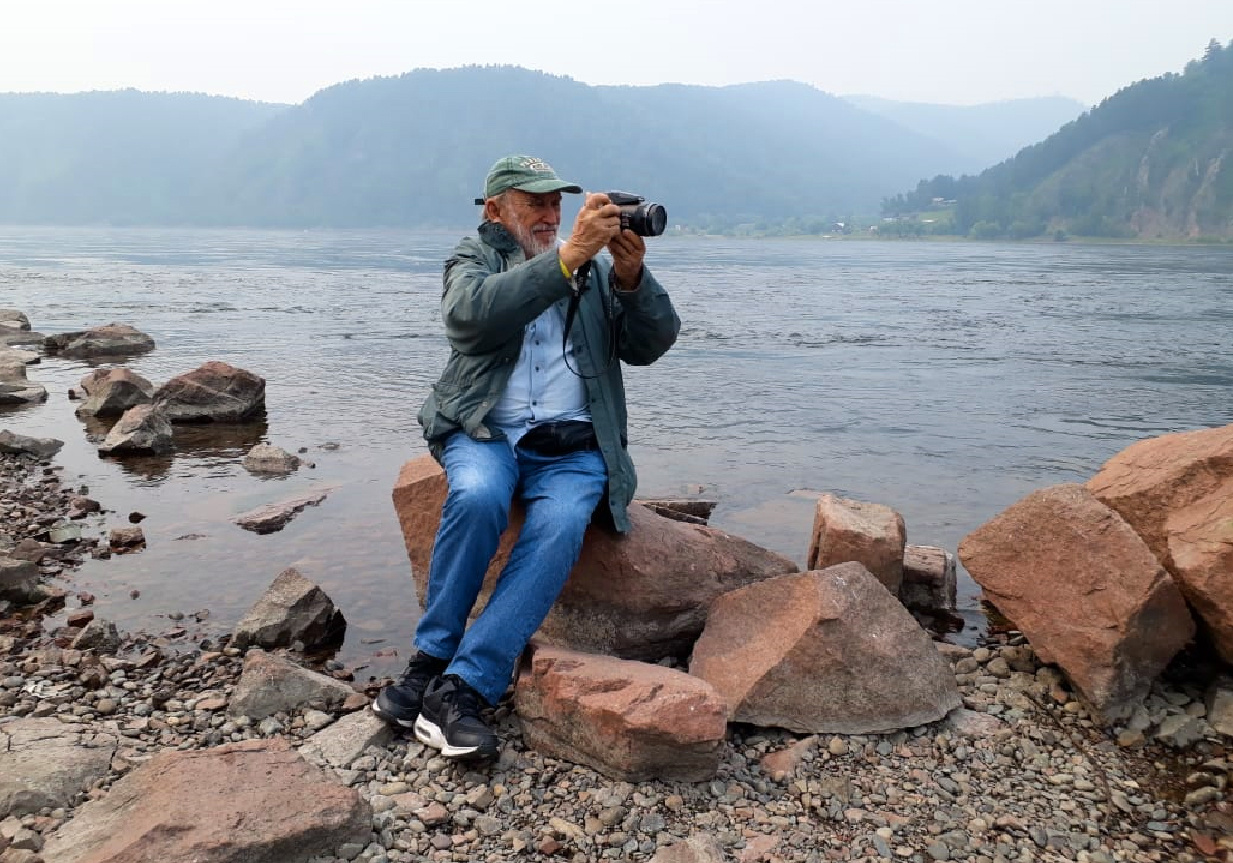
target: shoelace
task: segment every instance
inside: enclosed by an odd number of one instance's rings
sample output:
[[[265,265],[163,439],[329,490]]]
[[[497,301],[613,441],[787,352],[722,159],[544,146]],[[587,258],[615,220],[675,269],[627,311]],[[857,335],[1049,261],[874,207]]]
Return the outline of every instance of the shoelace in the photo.
[[[411,660],[404,671],[400,676],[399,683],[403,685],[407,684],[426,685],[438,672],[434,664],[417,657]]]
[[[478,694],[458,678],[454,678],[456,687],[443,695],[443,700],[452,704],[460,716],[478,718],[480,713],[480,703]]]

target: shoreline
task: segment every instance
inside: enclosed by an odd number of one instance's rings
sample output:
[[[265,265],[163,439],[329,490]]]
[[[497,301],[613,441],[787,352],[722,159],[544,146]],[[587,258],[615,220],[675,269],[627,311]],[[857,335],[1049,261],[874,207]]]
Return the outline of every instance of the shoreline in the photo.
[[[1220,248],[1233,245],[1233,237],[1197,238],[1171,237],[1143,238],[1070,235],[1060,241],[1046,235],[1016,239],[1007,237],[981,239],[955,234],[902,237],[871,234],[867,231],[850,234],[744,234],[668,229],[662,236],[669,239],[708,241],[714,240],[807,241],[904,242],[1065,246],[1142,246],[1162,248]],[[436,226],[381,226],[359,227],[290,226],[110,224],[104,223],[69,224],[17,223],[0,223],[0,231],[111,231],[294,235],[307,234],[344,234],[365,235],[380,234],[441,236],[453,241],[475,233],[475,225],[450,227]]]
[[[1053,667],[1041,666],[1020,634],[988,635],[975,650],[946,644],[942,649],[954,668],[965,707],[940,722],[885,735],[807,735],[731,724],[717,777],[705,783],[620,782],[525,749],[508,704],[495,711],[504,746],[501,758],[488,768],[451,765],[411,739],[371,748],[334,773],[368,800],[373,810],[373,840],[363,848],[314,849],[313,861],[505,860],[514,852],[532,859],[648,860],[673,843],[702,832],[715,838],[736,861],[801,861],[886,859],[991,863],[1003,860],[1198,861],[1232,846],[1233,823],[1222,797],[1230,769],[1224,738],[1205,725],[1202,695],[1175,676],[1156,686],[1144,712],[1147,727],[1106,730],[1096,726]],[[204,748],[255,738],[284,738],[297,745],[338,718],[300,709],[272,722],[235,720],[224,713],[241,671],[242,655],[223,636],[203,644],[160,644],[158,636],[129,635],[116,656],[56,645],[68,634],[7,613],[0,617],[0,726],[25,717],[54,717],[121,740],[107,774],[74,805],[18,818],[26,848],[0,849],[0,860],[35,863],[43,838],[72,818],[83,800],[104,796],[113,783],[160,751]],[[54,463],[4,455],[0,500],[26,499],[27,525],[67,514],[68,493]],[[1170,716],[1186,717],[1192,740],[1159,741],[1151,729]],[[31,488],[46,488],[45,508],[31,507]],[[73,571],[72,556],[62,562],[61,577]],[[407,809],[410,792],[424,805]]]

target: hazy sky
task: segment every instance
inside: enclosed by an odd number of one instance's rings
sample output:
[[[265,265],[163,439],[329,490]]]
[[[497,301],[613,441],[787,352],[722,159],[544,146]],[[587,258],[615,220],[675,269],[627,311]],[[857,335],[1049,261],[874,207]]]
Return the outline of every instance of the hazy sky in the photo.
[[[785,78],[803,81],[836,94],[865,93],[894,99],[966,104],[1017,97],[1063,95],[1093,104],[1133,81],[1180,69],[1214,37],[1227,44],[1233,37],[1233,0],[740,0],[643,0],[503,2],[479,0],[0,0],[0,92],[135,88],[149,90],[195,91],[282,102],[300,102],[322,87],[345,80],[403,73],[414,68],[505,63],[566,75],[591,84],[726,83]]]

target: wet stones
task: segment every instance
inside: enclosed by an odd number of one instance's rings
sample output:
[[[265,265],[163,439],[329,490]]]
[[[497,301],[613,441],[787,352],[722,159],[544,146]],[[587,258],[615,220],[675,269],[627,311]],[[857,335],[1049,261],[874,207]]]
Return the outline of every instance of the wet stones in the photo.
[[[86,376],[90,379],[88,397],[76,410],[78,417],[96,417],[119,416],[125,413],[129,408],[150,403],[154,392],[154,386],[150,381],[126,368],[113,368]]]
[[[265,407],[265,380],[249,371],[218,361],[211,361],[190,372],[174,377],[157,389],[154,398],[155,403],[171,423],[240,422],[252,417]]]
[[[63,446],[63,442],[52,438],[35,438],[15,433],[6,429],[0,431],[0,453],[18,455],[27,454],[44,461],[52,458]]]
[[[326,499],[333,487],[321,489],[281,501],[264,505],[236,516],[232,521],[242,528],[260,534],[267,534],[279,531],[308,506],[317,506]]]
[[[131,455],[153,455],[169,453],[174,449],[172,429],[166,415],[151,404],[144,404],[128,409],[111,429],[99,447],[99,454],[120,456]]]
[[[292,646],[297,643],[307,650],[341,642],[345,634],[346,622],[328,595],[317,585],[305,578],[293,567],[280,573],[236,627],[232,642],[236,647],[243,648],[253,645],[267,649]]]
[[[50,354],[74,358],[89,358],[138,355],[154,350],[155,341],[148,335],[127,324],[113,323],[80,331],[76,331],[47,336],[43,340],[43,348]]]
[[[286,475],[291,473],[298,469],[302,460],[297,456],[293,455],[278,447],[267,444],[257,444],[245,455],[241,463],[244,468],[252,473],[261,474]]]

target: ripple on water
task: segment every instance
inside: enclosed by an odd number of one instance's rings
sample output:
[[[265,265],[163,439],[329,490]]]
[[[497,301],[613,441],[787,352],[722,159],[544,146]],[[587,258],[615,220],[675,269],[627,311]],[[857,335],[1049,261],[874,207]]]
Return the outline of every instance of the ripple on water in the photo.
[[[1082,481],[1119,449],[1146,435],[1233,422],[1233,371],[1226,358],[1233,336],[1228,287],[1233,258],[1226,249],[1190,248],[801,242],[660,238],[650,247],[649,264],[672,293],[684,324],[678,346],[655,366],[627,369],[631,445],[645,497],[703,492],[720,500],[714,523],[804,563],[814,502],[788,493],[806,487],[889,504],[905,515],[910,542],[955,548],[963,535],[1030,490],[1058,482]],[[6,305],[24,309],[37,330],[54,333],[122,319],[152,334],[159,348],[127,365],[156,383],[217,358],[267,378],[267,417],[219,443],[196,438],[201,430],[177,429],[177,450],[169,460],[142,464],[103,459],[65,394],[92,365],[49,358],[29,372],[50,391],[48,404],[3,413],[0,423],[22,433],[60,437],[66,478],[103,502],[111,525],[140,510],[149,547],[140,554],[86,564],[76,578],[98,596],[97,613],[136,628],[162,614],[210,608],[209,626],[228,629],[279,571],[292,565],[323,585],[354,622],[342,657],[375,673],[395,671],[405,657],[378,657],[366,638],[405,648],[418,615],[409,566],[388,497],[400,464],[424,452],[415,413],[449,353],[440,325],[440,265],[458,235],[393,232],[295,232],[18,228],[0,227],[0,277]],[[304,512],[280,533],[257,537],[231,524],[234,515],[318,484],[339,486],[321,506]],[[278,482],[263,481],[238,467],[241,454],[259,440],[297,451],[316,464]],[[965,580],[962,592],[975,616],[974,585]]]

